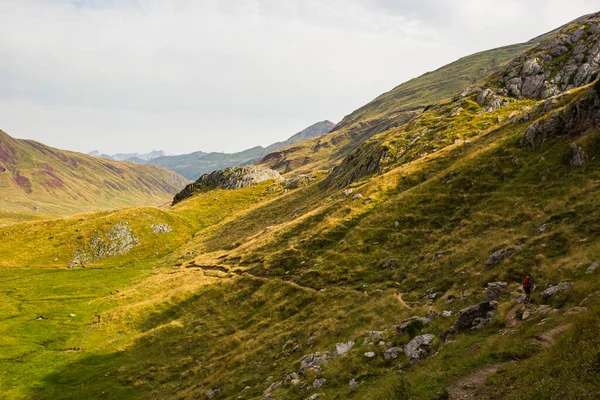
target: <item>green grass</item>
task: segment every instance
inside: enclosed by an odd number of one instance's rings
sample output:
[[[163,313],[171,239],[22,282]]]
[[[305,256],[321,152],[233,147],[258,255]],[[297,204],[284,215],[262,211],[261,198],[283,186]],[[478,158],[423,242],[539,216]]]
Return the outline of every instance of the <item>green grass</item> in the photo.
[[[390,154],[377,173],[351,179],[352,195],[323,182],[324,173],[311,185],[290,191],[271,181],[237,191],[216,190],[199,194],[170,208],[129,208],[46,221],[15,223],[0,228],[0,397],[13,399],[150,398],[196,399],[216,390],[215,398],[260,399],[275,381],[283,384],[271,392],[274,399],[304,399],[319,392],[332,399],[429,399],[443,396],[458,380],[482,367],[502,363],[501,373],[489,377],[478,393],[491,398],[591,398],[598,390],[598,301],[576,317],[565,313],[600,287],[599,272],[585,274],[589,265],[600,257],[600,201],[597,196],[600,179],[600,130],[593,130],[578,138],[555,137],[535,152],[518,145],[529,124],[508,119],[533,110],[533,118],[547,118],[550,113],[528,100],[512,101],[498,111],[484,113],[471,97],[437,102],[411,123],[384,131],[371,139],[369,146],[381,146]],[[452,334],[445,343],[441,338],[455,319],[438,316],[409,334],[396,335],[394,325],[411,316],[422,316],[431,310],[456,312],[483,299],[486,282],[509,281],[509,291],[500,299],[499,315],[484,329]],[[552,312],[516,322],[509,319],[524,274],[532,271],[540,288],[572,279],[574,288],[546,302]],[[83,267],[66,268],[73,254],[125,222],[138,241],[129,252],[91,261]],[[336,343],[355,341],[357,345],[348,353],[325,364],[321,375],[310,371],[300,376],[301,384],[294,386],[287,377],[298,370],[302,356],[317,352],[332,352]],[[387,345],[400,346],[422,332],[437,335],[428,357],[415,366],[403,354],[396,360],[383,360]],[[580,169],[568,166],[564,158],[574,141],[589,155],[588,163]],[[514,254],[489,270],[483,265],[491,252],[510,247]],[[546,348],[536,337],[565,324],[574,325]],[[556,110],[588,93],[586,87],[559,98]],[[383,343],[366,343],[367,331],[383,331]],[[172,232],[156,234],[150,225],[168,224]],[[323,388],[310,388],[317,376],[327,380]],[[539,290],[534,293],[531,307],[544,303]],[[383,264],[394,257],[398,266],[384,269]],[[352,378],[360,384],[353,392],[348,384]],[[421,141],[404,151],[418,133]],[[464,109],[460,115],[450,115],[458,105]],[[366,359],[366,351],[374,351],[376,358]],[[423,296],[438,293],[432,301]],[[470,142],[455,144],[456,138]]]

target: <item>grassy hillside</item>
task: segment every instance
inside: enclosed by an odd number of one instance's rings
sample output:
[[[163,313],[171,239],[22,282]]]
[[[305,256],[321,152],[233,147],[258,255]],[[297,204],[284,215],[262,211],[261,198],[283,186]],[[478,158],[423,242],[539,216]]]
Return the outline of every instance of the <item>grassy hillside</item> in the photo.
[[[310,184],[292,190],[286,183],[266,182],[245,189],[204,191],[168,209],[136,208],[87,214],[60,220],[22,223],[0,228],[0,395],[10,399],[141,398],[206,399],[436,399],[491,398],[594,399],[600,390],[600,239],[598,185],[600,181],[600,81],[584,84],[546,99],[508,96],[496,74],[481,81],[479,89],[439,101],[406,124],[379,133],[357,148],[331,174],[316,174]],[[452,328],[462,309],[482,303],[490,282],[507,282],[496,298],[496,310],[465,329]],[[529,304],[519,300],[524,274],[533,273],[537,287]],[[435,336],[411,359],[407,350],[426,334]],[[581,22],[600,35],[600,16]],[[547,297],[541,292],[561,283],[565,289]],[[543,48],[536,48],[524,58],[536,57]],[[405,324],[407,317],[427,317]]]
[[[23,218],[39,218],[39,214],[62,215],[127,206],[159,205],[166,202],[187,183],[186,179],[175,173],[155,166],[143,166],[98,159],[82,154],[55,149],[34,141],[14,139],[0,130],[0,189],[2,193],[0,200],[0,213],[16,213],[32,216]],[[4,217],[0,214],[0,220],[9,221]]]
[[[459,92],[463,89],[502,67],[515,57],[533,46],[533,43],[526,43],[481,52],[460,59],[435,71],[427,73],[402,84],[375,99],[347,116],[326,136],[313,139],[267,155],[258,163],[285,173],[292,171],[298,173],[318,169],[328,169],[337,164],[344,157],[374,135],[385,131],[391,128],[400,126],[419,115],[428,107]]]

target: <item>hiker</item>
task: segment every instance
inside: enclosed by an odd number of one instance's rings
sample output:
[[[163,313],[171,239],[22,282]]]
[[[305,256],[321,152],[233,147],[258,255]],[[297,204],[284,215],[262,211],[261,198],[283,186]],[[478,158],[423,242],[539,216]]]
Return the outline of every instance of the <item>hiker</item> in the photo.
[[[531,274],[528,274],[524,279],[523,284],[523,288],[526,294],[525,301],[530,301],[530,296],[531,292],[534,287],[534,280]]]

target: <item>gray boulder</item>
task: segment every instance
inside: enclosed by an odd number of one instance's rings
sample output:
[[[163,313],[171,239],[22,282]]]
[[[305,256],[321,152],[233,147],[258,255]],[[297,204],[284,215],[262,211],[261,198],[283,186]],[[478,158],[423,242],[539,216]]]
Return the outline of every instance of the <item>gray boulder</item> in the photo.
[[[312,370],[318,373],[322,371],[321,365],[325,364],[331,360],[331,356],[328,352],[322,353],[317,352],[317,353],[307,355],[303,357],[300,361],[300,367],[298,373],[302,374],[308,370]]]
[[[391,360],[397,359],[399,356],[403,351],[404,350],[400,347],[392,347],[390,348],[384,352],[384,359],[388,361]]]
[[[421,347],[428,347],[432,345],[435,335],[429,334],[424,334],[426,335],[421,335],[414,338],[406,345],[404,349],[405,353],[409,358],[411,363],[414,364],[423,358],[427,356],[427,351]]]
[[[581,147],[574,143],[570,145],[568,156],[568,162],[570,166],[575,167],[581,167],[586,163],[588,159],[587,155]]]
[[[506,282],[488,282],[484,300],[486,302],[499,300],[507,287],[508,286]]]
[[[326,380],[322,378],[318,378],[314,380],[312,386],[314,388],[319,388],[323,386],[326,382]]]
[[[490,268],[498,264],[513,254],[514,253],[510,250],[501,249],[491,254],[484,264],[485,268]]]
[[[395,268],[399,266],[399,260],[397,259],[393,258],[391,259],[390,259],[385,262],[382,267],[385,268]]]
[[[548,288],[541,293],[541,297],[545,300],[551,299],[553,297],[557,294],[561,292],[565,291],[571,288],[574,284],[573,282],[567,281],[566,282],[562,282],[557,285]]]
[[[487,301],[477,304],[476,304],[461,310],[459,315],[453,326],[453,328],[459,331],[470,329],[476,329],[484,326],[495,317],[498,304],[496,301]]]
[[[587,270],[586,273],[587,274],[592,274],[600,265],[600,261],[594,261]]]
[[[584,307],[589,305],[599,298],[600,298],[600,291],[596,291],[587,296],[584,300],[581,301],[579,305],[580,307]]]
[[[346,343],[339,343],[335,345],[335,348],[333,353],[334,357],[338,357],[348,352],[354,347],[355,343],[354,341],[350,341]]]

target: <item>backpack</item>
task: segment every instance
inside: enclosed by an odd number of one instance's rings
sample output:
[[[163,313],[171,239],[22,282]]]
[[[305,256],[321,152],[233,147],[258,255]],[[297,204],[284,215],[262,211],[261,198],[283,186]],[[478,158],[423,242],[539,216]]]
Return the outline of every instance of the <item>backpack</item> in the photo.
[[[529,275],[525,277],[523,284],[524,287],[530,287],[531,285],[530,277]]]

